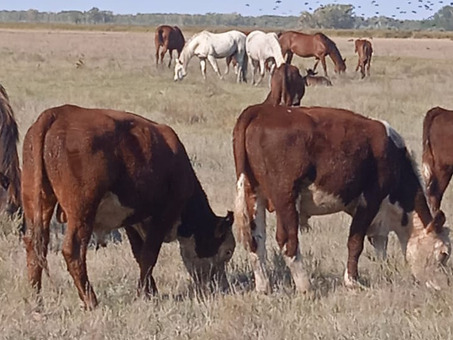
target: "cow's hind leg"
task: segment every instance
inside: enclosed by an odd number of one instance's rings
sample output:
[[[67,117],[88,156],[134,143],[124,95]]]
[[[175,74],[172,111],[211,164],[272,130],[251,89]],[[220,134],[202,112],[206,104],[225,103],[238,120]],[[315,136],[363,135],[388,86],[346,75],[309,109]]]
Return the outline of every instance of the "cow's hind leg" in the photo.
[[[298,236],[298,232],[299,220],[296,208],[295,201],[292,197],[294,195],[288,194],[279,194],[278,197],[287,197],[287,199],[281,199],[275,202],[275,207],[277,218],[277,242],[282,252],[284,260],[291,272],[297,291],[304,293],[310,289],[310,283],[306,272],[302,263],[302,258],[299,247]]]
[[[43,186],[41,193],[41,220],[37,221],[33,221],[34,217],[25,219],[26,229],[24,240],[26,248],[27,258],[28,278],[31,284],[38,292],[41,290],[42,278],[42,271],[43,269],[47,270],[47,259],[46,261],[49,239],[49,225],[56,202],[55,196],[49,186]],[[34,210],[30,210],[31,207],[24,203],[24,209],[29,211],[28,216],[34,214]],[[30,199],[24,191],[24,202],[30,202]]]
[[[250,183],[244,174],[240,174],[237,183],[237,193],[235,203],[235,227],[236,239],[243,244],[244,248],[250,251],[250,257],[255,279],[255,287],[258,292],[270,293],[270,288],[269,279],[266,270],[266,249],[265,245],[266,239],[265,205],[263,199],[256,194],[252,189]]]
[[[92,231],[93,218],[88,218],[71,214],[68,219],[68,225],[62,249],[63,255],[66,261],[68,270],[72,276],[80,297],[84,304],[84,307],[88,310],[94,309],[98,303],[94,292],[87,275],[86,258],[87,249]],[[88,215],[94,216],[94,212]]]

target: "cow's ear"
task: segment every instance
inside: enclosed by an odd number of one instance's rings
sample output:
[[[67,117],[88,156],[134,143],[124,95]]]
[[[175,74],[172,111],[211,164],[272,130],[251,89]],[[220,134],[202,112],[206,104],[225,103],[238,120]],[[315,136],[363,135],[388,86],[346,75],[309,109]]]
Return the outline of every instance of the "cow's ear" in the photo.
[[[440,210],[437,210],[435,214],[432,221],[430,223],[427,228],[427,233],[435,231],[437,233],[441,233],[443,229],[443,225],[445,224],[446,218],[444,213]]]

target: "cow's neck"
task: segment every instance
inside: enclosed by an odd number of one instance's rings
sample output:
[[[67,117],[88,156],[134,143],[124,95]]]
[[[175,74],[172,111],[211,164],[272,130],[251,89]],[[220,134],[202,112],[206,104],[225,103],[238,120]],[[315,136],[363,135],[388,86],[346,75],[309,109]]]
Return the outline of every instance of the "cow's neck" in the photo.
[[[208,237],[214,234],[213,226],[215,226],[216,215],[213,212],[209,204],[207,197],[200,184],[197,178],[195,177],[194,189],[192,195],[188,200],[181,216],[181,225],[178,231],[178,235],[184,237],[189,237],[194,236],[197,242],[198,242],[201,237],[204,238]]]

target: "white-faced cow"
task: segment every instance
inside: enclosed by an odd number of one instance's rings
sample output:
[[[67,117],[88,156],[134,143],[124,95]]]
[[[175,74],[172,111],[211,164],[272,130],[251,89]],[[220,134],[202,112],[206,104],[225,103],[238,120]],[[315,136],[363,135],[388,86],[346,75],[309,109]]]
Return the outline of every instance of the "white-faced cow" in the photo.
[[[453,145],[449,142],[453,140],[453,112],[439,107],[435,107],[428,111],[424,119],[423,126],[423,173],[427,186],[427,194],[431,208],[435,211],[440,210],[441,201],[444,193],[448,185],[453,173]]]
[[[81,299],[88,310],[97,306],[97,299],[88,278],[86,266],[87,245],[93,232],[101,235],[118,227],[125,227],[132,249],[133,254],[140,267],[139,291],[147,295],[158,292],[152,274],[162,243],[178,239],[185,265],[194,278],[205,280],[224,273],[224,264],[231,258],[235,245],[231,228],[232,217],[230,212],[225,218],[217,217],[210,208],[207,198],[190,163],[184,147],[173,130],[168,126],[155,123],[132,113],[98,109],[88,109],[67,105],[45,110],[29,129],[25,137],[23,147],[23,170],[22,193],[27,231],[25,237],[29,280],[38,291],[41,287],[42,270],[47,268],[46,256],[49,237],[49,224],[54,208],[58,204],[57,216],[67,224],[62,252]]]
[[[302,98],[305,92],[305,84],[304,79],[300,74],[299,69],[295,66],[285,63],[276,68],[271,77],[271,89],[264,103],[274,105],[299,106]]]
[[[298,290],[304,292],[311,286],[302,265],[298,239],[298,229],[307,226],[309,216],[329,214],[344,211],[352,216],[348,240],[348,257],[344,280],[347,287],[356,285],[358,278],[358,262],[363,246],[365,236],[380,236],[392,230],[396,231],[407,259],[415,275],[426,273],[425,265],[443,263],[449,258],[450,243],[443,225],[445,218],[442,212],[431,215],[417,171],[400,135],[387,124],[341,109],[314,107],[291,108],[261,104],[249,107],[238,118],[233,134],[233,142],[237,179],[237,194],[235,206],[235,226],[237,238],[250,251],[257,291],[270,291],[270,286],[265,267],[266,254],[265,247],[266,232],[265,209],[276,212],[277,222],[276,238]]]

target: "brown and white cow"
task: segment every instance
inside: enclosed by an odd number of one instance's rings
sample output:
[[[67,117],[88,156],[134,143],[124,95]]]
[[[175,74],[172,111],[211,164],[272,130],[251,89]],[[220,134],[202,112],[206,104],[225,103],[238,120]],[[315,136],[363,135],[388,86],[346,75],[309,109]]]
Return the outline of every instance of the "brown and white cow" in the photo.
[[[302,265],[298,239],[298,229],[307,226],[309,216],[329,214],[344,211],[352,216],[348,240],[348,259],[344,279],[346,286],[355,286],[358,278],[358,262],[363,246],[365,236],[386,236],[390,230],[396,231],[407,259],[415,275],[420,279],[426,272],[425,264],[435,265],[446,261],[450,253],[450,244],[447,231],[442,227],[446,219],[441,211],[432,216],[427,204],[417,171],[400,135],[387,124],[341,109],[314,107],[292,108],[260,104],[250,107],[243,111],[238,119],[233,132],[233,142],[237,179],[237,195],[235,205],[235,226],[237,239],[250,251],[257,291],[270,291],[265,267],[266,255],[265,245],[266,233],[265,209],[276,212],[277,222],[276,238],[299,292],[305,292],[311,285]]]
[[[423,173],[427,186],[427,194],[431,208],[435,211],[439,210],[443,195],[449,183],[453,173],[453,145],[449,143],[453,140],[453,111],[448,110],[438,107],[436,107],[429,110],[424,118],[423,127],[423,153],[422,157],[423,167]]]
[[[49,237],[49,223],[54,209],[57,204],[59,220],[68,221],[62,252],[81,299],[88,310],[97,306],[97,299],[87,276],[86,261],[87,246],[92,233],[103,234],[114,229],[125,227],[132,249],[133,254],[140,267],[139,291],[148,295],[158,292],[152,274],[162,243],[178,240],[185,265],[193,277],[203,281],[224,273],[224,265],[232,256],[235,246],[232,230],[232,212],[223,218],[214,214],[192,167],[183,145],[170,127],[153,122],[132,113],[98,109],[87,109],[70,105],[45,110],[29,129],[23,142],[23,167],[22,196],[27,230],[25,238],[29,281],[39,290],[41,286],[42,269],[47,270],[46,254]]]
[[[365,39],[356,39],[355,42],[355,53],[358,53],[358,63],[356,67],[356,73],[360,67],[361,75],[362,80],[366,74],[370,77],[370,69],[371,61],[373,50],[371,42]],[[365,71],[366,68],[366,73]]]
[[[264,103],[274,105],[299,106],[302,98],[305,92],[305,84],[304,79],[300,74],[299,69],[295,66],[285,63],[276,68],[271,77],[271,89]]]

